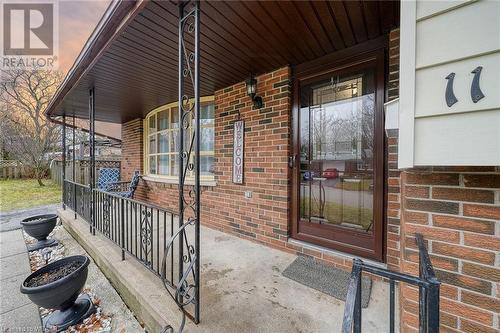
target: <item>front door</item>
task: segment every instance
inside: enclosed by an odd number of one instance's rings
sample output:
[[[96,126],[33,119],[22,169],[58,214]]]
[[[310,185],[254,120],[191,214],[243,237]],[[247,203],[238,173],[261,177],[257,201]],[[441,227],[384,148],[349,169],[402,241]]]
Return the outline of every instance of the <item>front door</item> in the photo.
[[[295,161],[294,166],[294,213],[293,237],[334,249],[377,260],[383,260],[383,245],[384,149],[383,114],[383,62],[378,58],[384,54],[379,52],[352,65],[343,65],[341,69],[330,69],[319,74],[296,80],[294,117],[295,121],[294,142]]]

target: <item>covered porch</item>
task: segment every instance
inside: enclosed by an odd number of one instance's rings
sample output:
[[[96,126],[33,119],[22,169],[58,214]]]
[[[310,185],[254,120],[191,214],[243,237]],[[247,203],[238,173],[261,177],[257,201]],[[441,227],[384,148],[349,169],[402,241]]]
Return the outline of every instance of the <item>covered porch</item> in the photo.
[[[201,275],[200,294],[202,317],[198,326],[188,319],[183,332],[340,332],[342,327],[345,302],[303,285],[283,276],[282,272],[298,256],[274,249],[208,228],[201,227]],[[149,332],[159,332],[166,327],[171,326],[177,331],[183,316],[164,288],[162,281],[154,271],[145,267],[144,263],[127,252],[123,261],[120,247],[102,234],[91,236],[88,223],[80,215],[75,218],[72,209],[58,210],[65,227],[93,258],[96,263],[110,280],[124,300]],[[374,279],[368,308],[363,309],[362,326],[366,332],[390,332],[389,309],[389,283]]]
[[[90,119],[91,174],[88,186],[65,181],[64,190],[65,210],[60,212],[66,225],[110,271],[110,275],[129,297],[139,316],[151,323],[150,330],[183,328],[187,316],[187,331],[225,332],[324,332],[341,330],[345,303],[282,277],[281,272],[297,257],[287,238],[298,235],[298,204],[291,204],[301,184],[300,164],[293,164],[300,151],[297,110],[301,108],[298,75],[305,81],[317,75],[336,71],[337,76],[348,68],[356,68],[355,74],[368,77],[370,82],[359,87],[369,87],[372,107],[370,131],[377,132],[378,139],[371,143],[368,163],[351,163],[353,168],[366,167],[375,157],[378,176],[384,177],[383,104],[386,94],[388,32],[399,25],[399,2],[259,1],[238,2],[178,1],[113,2],[49,106],[48,115],[53,118],[86,118]],[[94,167],[95,125],[96,120],[126,124],[138,122],[138,137],[147,136],[145,119],[152,110],[176,102],[170,109],[178,112],[175,150],[177,177],[168,195],[152,186],[146,201],[126,200],[95,189],[96,171]],[[242,116],[247,118],[248,133],[264,142],[264,135],[274,135],[267,152],[248,156],[256,179],[236,188],[229,176],[225,151],[231,147],[226,141],[231,125]],[[363,234],[362,238],[346,240],[345,249],[354,249],[344,262],[348,266],[354,254],[377,260],[384,266],[384,180],[380,177],[375,184],[363,186],[363,192],[376,192],[377,204],[367,208],[376,212],[376,223],[344,234],[344,240],[354,233]],[[200,175],[200,115],[201,97],[215,95],[215,141],[219,150],[214,152],[215,168],[210,204],[204,205]],[[396,318],[394,286],[375,280],[369,307],[363,311],[363,326],[367,331],[382,332],[394,330]],[[152,172],[144,154],[146,143],[140,140],[138,153],[130,157],[141,173]],[[204,223],[214,227],[220,230],[230,229],[244,238],[250,238],[286,251],[280,251],[203,227]],[[269,79],[254,82],[253,91],[241,83],[256,77]],[[259,165],[270,164],[274,177],[259,176],[265,169]],[[349,140],[347,146],[363,151],[359,138],[354,146]],[[224,95],[238,97],[230,102],[217,98]],[[257,196],[251,205],[241,201],[252,197],[252,191]],[[233,206],[231,216],[224,210],[223,203]],[[339,243],[336,232],[327,242]],[[311,233],[301,241],[318,238]],[[307,222],[315,229],[323,225]],[[362,210],[351,214],[356,220]],[[131,255],[139,261],[126,260]],[[161,159],[155,155],[153,164]]]

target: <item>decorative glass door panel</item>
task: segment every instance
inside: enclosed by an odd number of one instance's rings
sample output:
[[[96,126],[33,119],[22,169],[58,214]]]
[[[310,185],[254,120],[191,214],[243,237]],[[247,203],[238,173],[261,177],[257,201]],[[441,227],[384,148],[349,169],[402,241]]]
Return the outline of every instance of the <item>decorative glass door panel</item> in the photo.
[[[383,165],[379,165],[383,158],[383,134],[380,127],[381,120],[380,113],[376,66],[368,64],[306,80],[300,83],[297,112],[298,124],[297,157],[295,179],[297,192],[297,223],[296,234],[307,240],[333,248],[376,259],[381,259],[381,252],[374,249],[382,243],[381,237],[383,193]]]

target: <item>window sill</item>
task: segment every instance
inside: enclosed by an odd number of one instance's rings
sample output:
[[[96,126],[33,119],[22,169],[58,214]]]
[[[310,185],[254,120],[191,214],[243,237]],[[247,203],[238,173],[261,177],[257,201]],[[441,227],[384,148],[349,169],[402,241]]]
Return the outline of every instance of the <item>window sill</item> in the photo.
[[[155,182],[169,184],[178,184],[178,179],[172,179],[160,177],[149,175],[145,175],[141,178],[146,181],[150,181]],[[215,187],[217,184],[215,180],[200,179],[200,186]],[[185,185],[194,185],[194,179],[186,179],[185,181]]]

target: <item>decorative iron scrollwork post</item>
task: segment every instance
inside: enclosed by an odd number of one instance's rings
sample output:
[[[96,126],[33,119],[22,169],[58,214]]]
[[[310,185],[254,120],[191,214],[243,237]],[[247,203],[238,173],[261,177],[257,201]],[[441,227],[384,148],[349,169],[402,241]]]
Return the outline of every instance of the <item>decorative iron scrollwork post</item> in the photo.
[[[200,318],[200,223],[200,105],[199,82],[199,64],[200,50],[199,46],[200,10],[200,4],[199,0],[179,2],[179,28],[178,79],[179,126],[177,150],[179,154],[178,162],[179,182],[179,199],[178,203],[179,213],[178,229],[166,245],[162,265],[162,278],[165,286],[183,313],[183,318],[178,332],[182,332],[186,316],[190,318],[198,325]],[[178,275],[176,281],[169,281],[166,272],[166,262],[176,242],[178,242]],[[184,189],[187,176],[194,176],[194,185],[188,190]],[[185,307],[194,306],[193,314]],[[194,236],[194,245],[190,240],[189,236]],[[164,331],[170,331],[172,327],[165,327]]]
[[[76,179],[75,160],[76,155],[75,148],[75,133],[76,129],[75,122],[75,115],[73,111],[72,128],[72,157],[72,181],[74,182],[73,186],[73,190],[76,194]],[[76,196],[75,194],[74,201],[74,219],[77,219],[77,209]]]
[[[62,204],[62,208],[66,210],[66,200],[65,202],[66,196],[66,183],[65,185],[66,177],[66,117],[65,112],[62,117],[62,123],[63,121],[62,128],[62,199],[63,197]]]
[[[96,208],[94,188],[95,184],[95,90],[93,86],[89,91],[89,142],[90,168],[89,172],[90,176],[90,207],[90,232],[95,236],[95,218],[96,214],[95,212]]]
[[[179,239],[179,288],[185,288],[186,276],[185,264],[193,271],[194,294],[188,296],[195,307],[194,319],[195,323],[199,323],[199,253],[200,213],[200,187],[199,178],[200,168],[199,164],[200,160],[199,151],[200,134],[199,119],[200,114],[199,77],[199,0],[188,2],[180,2],[179,7],[179,118],[180,123],[179,132],[179,226],[182,230]],[[188,244],[187,231],[184,225],[187,216],[187,224],[194,226],[195,240],[194,246]],[[194,187],[186,194],[184,190],[186,177],[194,172]],[[185,133],[191,132],[190,140],[184,143]],[[182,290],[180,294],[180,302],[184,303],[182,295],[188,290]],[[191,99],[188,92],[192,92]],[[187,253],[183,253],[186,247]]]

